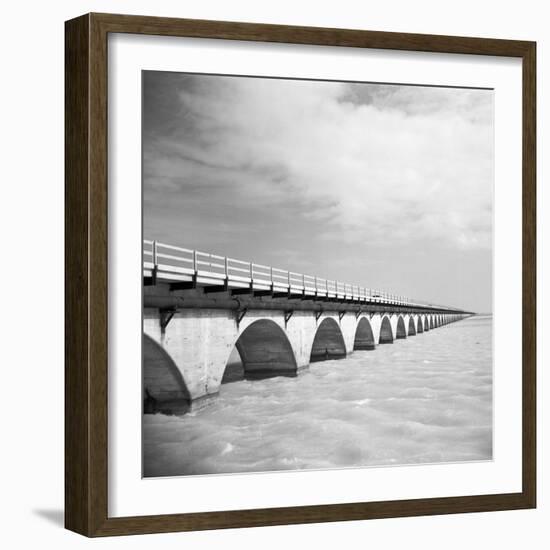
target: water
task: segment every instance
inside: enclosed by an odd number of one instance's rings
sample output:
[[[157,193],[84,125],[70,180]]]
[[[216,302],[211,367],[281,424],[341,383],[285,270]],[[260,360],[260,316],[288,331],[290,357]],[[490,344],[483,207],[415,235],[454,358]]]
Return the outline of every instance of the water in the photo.
[[[276,378],[258,381],[240,381],[222,385],[218,402],[200,412],[178,417],[157,414],[144,416],[144,476],[162,476],[355,467],[483,460],[492,459],[492,317],[478,316],[368,351],[357,351],[345,359],[313,363],[307,373],[295,378]]]

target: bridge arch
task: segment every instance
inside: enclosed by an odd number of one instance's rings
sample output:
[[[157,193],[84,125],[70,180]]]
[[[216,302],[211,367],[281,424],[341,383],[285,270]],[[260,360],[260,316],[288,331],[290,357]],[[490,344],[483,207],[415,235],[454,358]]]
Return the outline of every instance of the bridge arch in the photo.
[[[255,379],[268,378],[278,376],[297,376],[297,362],[290,342],[284,331],[277,323],[270,319],[260,319],[251,323],[240,335],[235,343],[236,348],[241,360],[244,377]],[[225,369],[227,371],[227,363]]]
[[[370,322],[366,317],[362,317],[358,322],[355,334],[354,345],[353,350],[371,350],[375,349],[375,341],[374,336]]]
[[[416,329],[414,320],[413,316],[410,316],[409,318],[408,329],[408,336],[411,336],[416,335]]]
[[[431,316],[429,317],[430,329],[434,329],[434,323],[433,316]]]
[[[393,343],[394,338],[393,337],[393,333],[390,320],[386,315],[382,319],[381,323],[379,340],[379,344]]]
[[[397,320],[396,331],[396,339],[403,339],[407,337],[407,330],[405,324],[404,318],[400,315]]]
[[[144,413],[162,412],[166,414],[183,414],[190,409],[191,399],[187,386],[180,371],[171,356],[150,336],[143,334],[143,409]]]
[[[428,331],[430,330],[429,319],[427,315],[425,315],[423,320],[424,322],[423,327],[424,325],[424,331]]]
[[[424,331],[423,323],[422,318],[421,316],[418,316],[417,323],[417,334],[423,333]]]
[[[311,351],[310,362],[314,362],[332,359],[338,359],[346,357],[346,348],[344,338],[340,327],[336,321],[330,317],[326,317],[319,325],[315,333]]]

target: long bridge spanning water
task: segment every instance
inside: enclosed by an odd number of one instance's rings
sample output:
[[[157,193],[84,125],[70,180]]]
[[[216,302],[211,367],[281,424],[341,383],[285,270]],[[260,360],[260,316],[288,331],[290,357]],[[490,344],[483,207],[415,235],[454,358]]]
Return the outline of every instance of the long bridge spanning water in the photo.
[[[377,346],[416,335],[465,318],[473,314],[457,308],[433,304],[359,286],[152,241],[143,242],[144,322],[143,358],[145,411],[179,414],[204,405],[218,394],[231,352],[236,345],[247,378],[261,378],[277,376],[296,376],[312,362],[345,357],[355,350],[374,350]]]

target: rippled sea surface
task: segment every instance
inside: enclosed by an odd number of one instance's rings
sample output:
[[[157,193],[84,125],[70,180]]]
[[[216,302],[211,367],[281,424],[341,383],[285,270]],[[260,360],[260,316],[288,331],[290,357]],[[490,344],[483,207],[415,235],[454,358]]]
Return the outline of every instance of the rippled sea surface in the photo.
[[[240,381],[222,385],[218,402],[201,411],[183,416],[145,415],[143,428],[144,476],[164,476],[305,469],[317,469],[481,460],[492,459],[492,317],[477,316],[368,351],[356,351],[346,359],[313,363],[306,373],[296,378],[278,378],[256,381]]]

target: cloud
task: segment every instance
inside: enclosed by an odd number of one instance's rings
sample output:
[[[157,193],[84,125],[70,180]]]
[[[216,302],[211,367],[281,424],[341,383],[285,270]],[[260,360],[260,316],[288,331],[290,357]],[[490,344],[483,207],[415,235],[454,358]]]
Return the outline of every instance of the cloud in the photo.
[[[431,240],[460,249],[489,249],[491,241],[493,162],[492,91],[264,79],[197,76],[173,77],[172,96],[162,98],[172,106],[163,118],[153,109],[144,132],[145,178],[146,192],[199,193],[202,198],[258,209],[294,206],[294,212],[318,225],[317,234],[321,240],[356,243],[368,240],[372,246]]]

